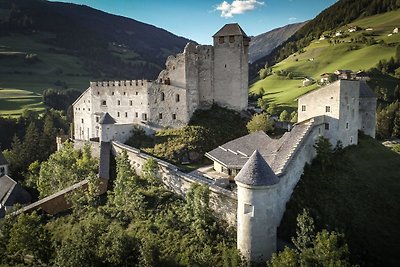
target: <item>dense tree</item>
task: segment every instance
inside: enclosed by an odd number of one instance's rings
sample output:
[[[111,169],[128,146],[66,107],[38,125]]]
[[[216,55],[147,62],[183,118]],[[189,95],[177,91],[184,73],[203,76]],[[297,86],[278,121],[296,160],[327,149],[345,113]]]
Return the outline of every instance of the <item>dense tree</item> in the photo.
[[[298,113],[295,111],[293,111],[290,115],[290,122],[293,123],[297,123],[298,117]]]
[[[322,231],[315,234],[314,229],[314,223],[307,210],[303,210],[303,213],[297,217],[297,224],[296,237],[292,239],[292,240],[296,248],[291,248],[285,247],[284,251],[273,255],[272,259],[267,263],[269,267],[291,266],[295,267],[299,266],[351,266],[349,262],[349,254],[348,247],[344,240],[344,236],[333,231],[322,230]]]
[[[272,132],[274,128],[274,122],[272,118],[267,114],[265,113],[260,113],[262,114],[257,114],[253,115],[252,119],[248,122],[247,127],[249,133],[252,133],[257,131]]]
[[[260,107],[263,112],[265,112],[267,110],[268,106],[268,100],[266,98],[260,97],[262,98],[258,98],[257,102],[257,106]]]
[[[89,178],[95,174],[97,174],[98,168],[98,160],[92,156],[89,145],[85,145],[82,150],[75,150],[72,144],[67,142],[63,144],[63,148],[50,156],[48,160],[42,163],[37,181],[37,188],[42,198],[76,183]]]
[[[332,164],[332,160],[333,154],[332,144],[330,143],[329,139],[322,137],[324,136],[319,136],[314,146],[314,149],[315,147],[317,153],[317,157],[315,159],[316,162],[320,163],[323,171]]]
[[[288,111],[287,110],[283,110],[280,115],[279,118],[280,122],[281,121],[287,122],[290,121],[290,115]]]

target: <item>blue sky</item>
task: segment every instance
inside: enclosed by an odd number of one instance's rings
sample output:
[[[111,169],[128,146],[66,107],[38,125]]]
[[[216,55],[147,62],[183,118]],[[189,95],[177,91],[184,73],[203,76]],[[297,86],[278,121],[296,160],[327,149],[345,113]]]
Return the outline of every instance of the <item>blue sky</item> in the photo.
[[[325,9],[336,2],[336,0],[225,0],[227,1],[219,0],[64,0],[61,2],[69,2],[79,4],[83,4],[110,13],[124,16],[165,29],[177,35],[191,39],[201,44],[211,44],[212,41],[211,36],[226,23],[231,23],[235,22],[239,23],[246,33],[250,36],[259,34],[288,24],[305,21],[313,18]]]

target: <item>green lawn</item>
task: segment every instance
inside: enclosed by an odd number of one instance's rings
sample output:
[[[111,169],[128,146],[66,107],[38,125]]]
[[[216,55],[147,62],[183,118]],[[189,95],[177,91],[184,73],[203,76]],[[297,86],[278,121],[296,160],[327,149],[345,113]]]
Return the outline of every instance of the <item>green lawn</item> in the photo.
[[[397,266],[400,261],[400,256],[398,252],[400,236],[400,178],[400,155],[385,147],[377,141],[369,137],[360,137],[359,145],[346,148],[343,154],[334,156],[334,165],[323,172],[318,164],[313,164],[310,168],[306,168],[305,172],[295,189],[286,211],[279,233],[286,238],[294,234],[297,213],[304,208],[310,209],[313,216],[316,220],[318,227],[332,229],[344,232],[352,253],[354,261],[363,265],[372,266]]]
[[[41,96],[29,91],[14,89],[0,89],[0,116],[17,116],[21,114],[24,109],[29,109],[37,111],[43,110],[45,106],[41,101]]]

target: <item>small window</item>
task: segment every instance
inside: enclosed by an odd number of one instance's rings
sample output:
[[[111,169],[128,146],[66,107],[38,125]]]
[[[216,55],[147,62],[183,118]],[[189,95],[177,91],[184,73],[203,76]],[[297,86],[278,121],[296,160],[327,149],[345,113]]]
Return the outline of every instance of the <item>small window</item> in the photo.
[[[112,95],[114,95],[114,92],[112,92]]]
[[[135,112],[135,117],[138,118],[138,112]]]
[[[142,114],[142,119],[145,121],[147,121],[147,114],[145,113]]]
[[[353,144],[353,136],[351,136],[350,139],[350,144]]]
[[[138,92],[136,90],[135,95],[138,95]]]
[[[164,101],[165,99],[165,95],[163,91],[161,94],[161,101]]]
[[[82,117],[81,122],[84,123],[84,119]]]
[[[224,36],[220,36],[219,39],[219,44],[223,44],[224,42]]]
[[[346,122],[346,129],[349,129],[349,122]]]
[[[85,111],[85,108],[83,108],[83,111]]]
[[[306,105],[302,105],[302,111],[306,111]]]
[[[232,43],[235,41],[235,37],[233,36],[229,36],[229,42]]]
[[[126,95],[126,92],[122,93],[125,95]]]
[[[133,101],[131,99],[129,102],[130,107],[131,106],[133,105]]]
[[[163,117],[162,113],[159,113],[159,119],[162,119]]]
[[[176,102],[180,102],[180,95],[178,94],[177,93],[175,98]]]
[[[128,117],[128,113],[126,111],[125,113],[125,117]]]
[[[176,114],[172,114],[172,119],[175,120],[176,120]]]
[[[326,106],[325,108],[325,112],[329,112],[327,113],[331,112],[331,110],[330,106]]]
[[[88,108],[88,111],[90,111],[90,108]]]
[[[119,99],[117,102],[117,105],[121,105],[121,101]]]
[[[117,117],[120,117],[120,112],[117,112]]]
[[[100,93],[98,90],[97,94],[99,95]]]
[[[224,67],[226,68],[227,66],[225,63]]]
[[[102,102],[102,106],[106,106],[106,101],[104,99]]]
[[[99,116],[96,116],[96,121],[98,124],[99,120]]]
[[[88,100],[88,103],[90,103],[90,100]]]
[[[325,130],[329,130],[329,123],[325,123]]]

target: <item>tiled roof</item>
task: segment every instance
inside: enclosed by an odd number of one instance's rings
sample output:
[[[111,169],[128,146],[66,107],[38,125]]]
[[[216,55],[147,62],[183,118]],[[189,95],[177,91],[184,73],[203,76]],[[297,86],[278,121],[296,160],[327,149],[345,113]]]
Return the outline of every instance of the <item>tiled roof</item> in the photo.
[[[226,36],[237,35],[241,35],[245,37],[247,37],[246,33],[243,30],[239,25],[238,23],[230,23],[232,24],[227,24],[222,27],[217,33],[215,33],[213,37]]]
[[[0,165],[8,165],[8,163],[3,154],[1,150],[0,151]]]
[[[268,135],[261,131],[249,134],[222,145],[207,153],[206,156],[212,160],[218,162],[228,168],[241,169],[245,164],[255,150],[258,150],[261,155],[273,170],[276,175],[283,173],[288,162],[308,130],[311,126],[307,121],[294,126],[291,132],[287,132],[279,139],[271,139]]]
[[[239,182],[243,184],[254,186],[267,186],[276,184],[279,182],[279,178],[275,174],[267,163],[258,151],[259,150],[255,150],[249,159],[245,164],[238,174],[235,178],[235,181]]]
[[[116,122],[107,111],[100,119],[99,122],[99,124],[112,124],[116,123]]]

